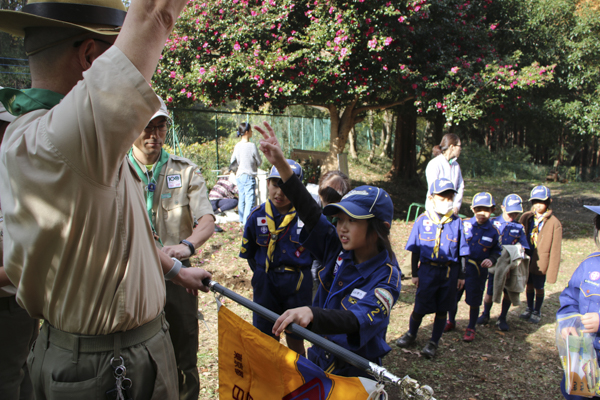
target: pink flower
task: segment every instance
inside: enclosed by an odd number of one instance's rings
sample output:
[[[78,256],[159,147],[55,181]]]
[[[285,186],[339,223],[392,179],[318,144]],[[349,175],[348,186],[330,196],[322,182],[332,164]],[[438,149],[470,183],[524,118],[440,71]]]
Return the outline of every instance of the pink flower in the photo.
[[[255,16],[258,14],[253,10],[251,10],[251,16]]]
[[[190,92],[187,93],[187,98],[190,98],[192,95],[192,93]]]
[[[182,89],[181,89],[180,93],[186,93],[186,89],[184,88]]]
[[[436,105],[436,106],[438,109],[442,108],[442,103],[441,102],[437,102]]]
[[[171,71],[170,76],[170,78],[174,78],[176,77],[176,73],[175,71]]]
[[[373,40],[368,41],[368,47],[373,48],[375,48],[377,44],[377,39],[375,38],[371,39]]]
[[[450,73],[456,74],[459,70],[459,68],[455,66],[456,67],[452,67],[450,71],[452,72]]]
[[[205,73],[206,71],[204,67],[201,67],[199,70],[200,75],[206,74]]]
[[[280,87],[278,90],[279,92],[283,92],[283,88]]]
[[[420,10],[421,6],[418,5],[414,7],[414,11],[417,12]]]
[[[236,41],[234,45],[234,50],[238,51],[242,48],[241,47],[237,41]]]
[[[269,94],[268,93],[264,93],[264,96],[268,98],[269,96]]]
[[[340,53],[342,57],[346,55],[348,50],[348,49],[344,47],[345,48],[342,48]]]
[[[167,100],[167,102],[171,103],[172,101],[173,103],[173,98],[172,97],[168,97]]]
[[[392,44],[390,43],[394,40],[390,37],[387,37],[384,42],[384,45],[387,46],[390,44]]]
[[[398,18],[398,21],[401,23],[405,21],[405,17],[403,16],[402,16]]]
[[[416,90],[418,86],[415,82],[413,85],[412,83],[412,87],[415,91]]]
[[[329,12],[329,14],[333,14],[334,10],[335,11],[334,7],[330,7]]]
[[[495,30],[498,25],[496,24],[491,24],[490,26],[490,30]]]

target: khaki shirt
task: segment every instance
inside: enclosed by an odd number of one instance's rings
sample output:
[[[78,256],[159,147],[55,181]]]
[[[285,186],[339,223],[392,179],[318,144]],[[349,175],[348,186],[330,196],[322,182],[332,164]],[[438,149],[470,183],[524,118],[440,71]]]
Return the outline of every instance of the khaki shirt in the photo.
[[[133,329],[155,318],[163,309],[165,302],[165,284],[156,248],[153,242],[139,179],[132,165],[126,159],[126,153],[159,106],[157,97],[138,70],[118,48],[113,46],[97,59],[79,82],[58,105],[49,110],[36,110],[21,116],[8,126],[0,151],[0,189],[4,219],[4,265],[12,283],[18,283],[17,300],[33,318],[43,318],[57,328],[68,332],[93,335],[104,334]]]
[[[213,210],[207,195],[207,189],[205,181],[196,165],[188,159],[170,154],[168,161],[162,168],[156,181],[156,188],[153,198],[153,218],[156,232],[165,246],[177,245],[181,241],[191,236],[196,221],[208,214],[213,215]],[[138,162],[143,172],[147,168]]]
[[[12,285],[6,285],[8,286],[0,287],[0,298],[3,297],[8,297],[16,295],[16,289],[17,288]],[[3,217],[1,209],[0,212],[0,260],[3,256]]]

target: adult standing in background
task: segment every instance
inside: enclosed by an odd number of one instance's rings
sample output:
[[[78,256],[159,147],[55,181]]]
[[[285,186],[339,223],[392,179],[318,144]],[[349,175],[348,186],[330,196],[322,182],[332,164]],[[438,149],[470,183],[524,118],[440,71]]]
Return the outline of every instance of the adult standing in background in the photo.
[[[67,0],[60,2],[38,0],[30,2],[19,11],[0,10],[0,30],[25,37],[25,49],[28,55],[33,89],[0,89],[0,100],[10,113],[19,117],[7,127],[0,154],[0,190],[4,221],[4,269],[17,288],[17,301],[32,317],[46,320],[27,361],[36,399],[81,399],[130,398],[136,400],[178,400],[178,390],[175,357],[163,311],[165,303],[165,278],[194,291],[209,291],[201,282],[211,274],[199,268],[181,268],[181,262],[157,250],[153,240],[139,177],[125,156],[161,103],[149,85],[164,45],[187,0],[133,0],[127,12],[121,0]]]
[[[258,167],[262,164],[262,159],[255,144],[250,141],[252,134],[252,130],[249,123],[241,123],[236,134],[242,139],[235,146],[230,163],[237,162],[236,180],[238,188],[239,196],[238,211],[241,225],[245,225],[246,220],[255,204],[255,198],[256,178]]]
[[[159,98],[161,105],[132,147],[128,155],[140,178],[146,197],[145,205],[155,236],[156,244],[162,252],[181,261],[184,268],[192,267],[189,260],[214,232],[214,218],[207,194],[207,187],[198,167],[188,159],[167,153],[163,148],[169,125],[172,121],[164,101]],[[166,280],[166,294],[165,315],[174,349],[179,383],[179,400],[199,400],[200,383],[197,364],[198,338],[199,333],[197,316],[198,304],[197,296],[187,292],[185,288]]]
[[[39,333],[39,320],[31,318],[26,311],[18,305],[16,298],[17,289],[10,282],[3,266],[3,240],[2,233],[3,217],[0,209],[0,398],[7,400],[33,400],[33,390],[26,362],[29,351]],[[16,118],[8,113],[0,102],[0,143],[8,124]]]
[[[458,215],[462,203],[464,188],[464,183],[460,167],[457,160],[461,153],[461,141],[457,135],[451,133],[444,135],[439,146],[435,146],[433,150],[433,158],[428,164],[425,171],[428,189],[426,204],[426,209],[430,209],[431,204],[429,198],[430,194],[429,189],[433,183],[438,179],[443,178],[450,180],[453,184],[457,191],[453,204],[453,211],[454,215]]]

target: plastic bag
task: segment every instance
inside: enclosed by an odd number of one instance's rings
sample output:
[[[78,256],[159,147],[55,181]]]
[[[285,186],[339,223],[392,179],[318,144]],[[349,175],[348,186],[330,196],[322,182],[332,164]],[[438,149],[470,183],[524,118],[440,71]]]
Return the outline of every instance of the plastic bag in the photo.
[[[581,314],[565,314],[557,317],[556,342],[560,358],[565,374],[565,389],[568,394],[573,395],[591,398],[600,394],[600,369],[598,365],[597,353],[593,345],[596,335],[582,332],[584,328],[581,322]]]

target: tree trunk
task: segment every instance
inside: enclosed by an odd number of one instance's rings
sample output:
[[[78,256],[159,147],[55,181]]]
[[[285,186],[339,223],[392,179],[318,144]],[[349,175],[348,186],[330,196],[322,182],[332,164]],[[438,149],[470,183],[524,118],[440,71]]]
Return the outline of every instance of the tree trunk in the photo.
[[[400,108],[397,116],[397,120],[395,132],[395,145],[394,158],[391,172],[392,174],[405,180],[416,178],[416,112],[413,105],[407,105]]]
[[[382,143],[380,158],[387,157],[391,157],[391,151],[390,146],[392,133],[393,123],[395,116],[395,114],[389,110],[385,110],[383,118],[382,139],[384,138],[384,132],[385,134],[385,138]]]
[[[440,144],[444,134],[443,131],[445,121],[445,117],[441,114],[438,114],[435,119],[434,124],[434,132],[433,139],[434,145],[436,145]]]
[[[355,129],[353,126],[349,133],[349,134],[350,154],[353,159],[357,159],[358,158],[356,148],[356,134]]]
[[[374,111],[370,110],[368,119],[369,123],[369,131],[371,139],[371,146],[370,153],[368,158],[368,162],[372,164],[374,157],[376,148],[375,143],[375,133],[373,127],[374,126],[373,121],[373,112]]]

